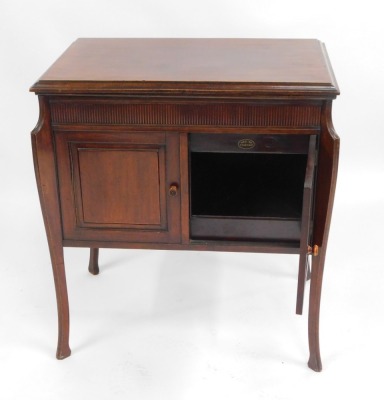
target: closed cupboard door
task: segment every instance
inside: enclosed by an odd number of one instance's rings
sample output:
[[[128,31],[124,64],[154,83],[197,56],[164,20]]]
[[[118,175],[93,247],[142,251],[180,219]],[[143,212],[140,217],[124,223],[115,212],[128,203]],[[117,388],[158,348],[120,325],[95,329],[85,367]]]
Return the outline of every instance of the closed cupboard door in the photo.
[[[64,131],[56,130],[55,134],[60,188],[60,197],[63,221],[63,238],[70,240],[125,241],[134,242],[168,242],[175,243],[180,241],[180,197],[178,192],[179,180],[179,139],[176,134],[159,132],[110,132]]]

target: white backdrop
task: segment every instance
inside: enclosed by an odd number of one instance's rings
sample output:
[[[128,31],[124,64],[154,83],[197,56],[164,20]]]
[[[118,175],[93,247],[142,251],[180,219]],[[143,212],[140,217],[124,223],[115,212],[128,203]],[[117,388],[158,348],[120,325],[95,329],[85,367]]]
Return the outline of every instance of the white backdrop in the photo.
[[[378,0],[351,1],[324,0],[318,3],[301,0],[196,0],[192,1],[118,0],[0,0],[0,69],[1,85],[0,108],[0,191],[0,355],[0,399],[117,399],[129,397],[139,399],[243,398],[284,399],[316,398],[359,395],[372,399],[384,391],[381,386],[384,289],[383,240],[384,160],[382,153],[384,134],[382,125],[384,80],[384,28]],[[78,37],[225,37],[316,38],[325,42],[342,94],[334,103],[333,118],[336,131],[342,137],[338,184],[326,266],[322,309],[321,332],[324,372],[317,375],[306,368],[306,319],[294,316],[296,261],[286,256],[204,254],[192,253],[188,256],[176,252],[104,251],[101,260],[102,275],[93,281],[86,273],[87,251],[79,249],[66,250],[70,300],[72,308],[72,357],[62,362],[54,360],[56,327],[55,302],[48,251],[35,185],[29,135],[38,119],[37,98],[27,90],[58,56]]]

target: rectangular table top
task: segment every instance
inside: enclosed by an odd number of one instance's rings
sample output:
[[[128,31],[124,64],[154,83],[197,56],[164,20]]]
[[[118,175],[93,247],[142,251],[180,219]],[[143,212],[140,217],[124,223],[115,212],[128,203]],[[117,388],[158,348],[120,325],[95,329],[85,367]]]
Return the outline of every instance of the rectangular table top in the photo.
[[[298,94],[315,93],[319,96],[335,97],[339,92],[324,46],[320,41],[311,39],[129,39],[77,39],[63,54],[42,76],[30,90],[39,93],[111,93],[150,90],[167,93],[175,91],[179,94],[187,92],[224,90],[235,93],[242,91],[272,93],[281,93],[285,91]]]

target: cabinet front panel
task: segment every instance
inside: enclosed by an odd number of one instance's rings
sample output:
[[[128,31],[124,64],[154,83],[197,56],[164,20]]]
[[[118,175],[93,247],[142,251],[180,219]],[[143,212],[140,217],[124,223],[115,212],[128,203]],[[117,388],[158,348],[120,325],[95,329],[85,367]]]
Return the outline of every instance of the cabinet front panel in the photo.
[[[179,196],[169,196],[167,187],[179,180],[179,172],[173,159],[178,159],[178,137],[172,134],[156,133],[113,133],[65,132],[55,131],[63,221],[63,233],[65,239],[134,241],[132,242],[150,242],[179,241],[180,227],[179,219],[180,209]]]
[[[113,149],[105,147],[97,148],[79,148],[74,149],[78,153],[71,156],[78,158],[78,168],[83,222],[87,224],[122,225],[126,226],[143,225],[153,225],[161,226],[161,219],[160,204],[161,200],[160,191],[160,181],[164,181],[159,169],[159,155],[163,155],[162,149],[139,148],[133,149],[127,148]]]

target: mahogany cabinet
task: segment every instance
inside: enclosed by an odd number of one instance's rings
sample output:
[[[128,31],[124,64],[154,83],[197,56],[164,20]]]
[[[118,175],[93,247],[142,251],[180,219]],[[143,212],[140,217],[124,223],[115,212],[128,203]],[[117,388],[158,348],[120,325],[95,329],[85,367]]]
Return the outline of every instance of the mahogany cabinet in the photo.
[[[308,366],[317,371],[321,370],[319,343],[319,316],[322,279],[337,173],[339,139],[332,126],[331,106],[339,91],[323,44],[317,40],[235,39],[78,39],[30,89],[39,96],[40,118],[31,136],[37,183],[47,235],[56,287],[59,323],[58,359],[69,356],[69,312],[63,252],[63,246],[90,247],[90,272],[97,275],[99,248],[134,248],[286,253],[299,255],[296,313],[302,314],[305,281],[311,277],[308,330],[310,355]]]

